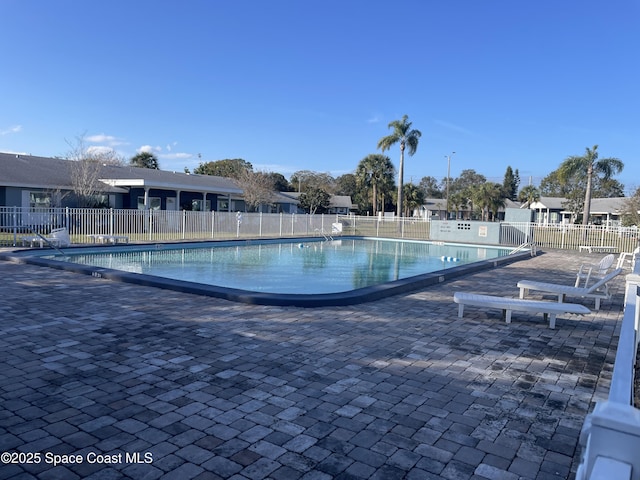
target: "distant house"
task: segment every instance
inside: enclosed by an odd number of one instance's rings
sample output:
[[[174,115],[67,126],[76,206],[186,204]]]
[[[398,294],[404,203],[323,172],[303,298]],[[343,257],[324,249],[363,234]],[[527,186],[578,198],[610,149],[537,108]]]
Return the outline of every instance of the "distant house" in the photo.
[[[90,173],[98,179],[96,191],[91,201],[95,205],[106,208],[208,211],[245,211],[244,192],[231,178],[191,174],[126,166],[95,164],[95,170]],[[63,159],[0,153],[0,206],[10,206],[30,208],[80,207],[73,180],[74,168],[78,166],[78,162]],[[296,192],[277,192],[271,205],[262,205],[259,210],[266,213],[305,213],[298,206],[300,193]],[[354,207],[349,196],[332,196],[329,208],[330,213],[349,213]]]
[[[429,199],[425,199],[425,203],[418,209],[414,212],[414,216],[418,216],[424,218],[428,220],[435,220],[446,219],[446,206],[447,202],[446,199],[437,199],[431,198]]]
[[[298,206],[299,204],[301,192],[280,192],[274,197],[275,212],[294,213],[305,213],[305,211]],[[350,196],[331,195],[329,205],[327,209],[327,213],[332,214],[348,214],[355,210],[356,206],[353,204]]]
[[[330,203],[328,209],[328,213],[333,214],[338,214],[345,215],[350,213],[356,209],[356,206],[352,202],[351,196],[346,196],[332,195],[330,199]]]
[[[567,200],[561,197],[540,197],[538,201],[532,202],[529,206],[530,209],[534,211],[533,222],[540,224],[569,223],[569,220],[562,220],[567,217],[564,215],[571,212],[566,212],[563,205]]]
[[[529,207],[534,211],[534,222],[540,224],[571,223],[576,216],[582,214],[582,210],[575,212],[570,210],[565,207],[567,200],[561,197],[541,197],[537,202],[533,202]],[[604,224],[608,225],[617,224],[623,215],[628,198],[624,197],[616,197],[612,198],[591,198],[590,216],[593,224]]]
[[[419,216],[429,220],[445,220],[447,217],[447,199],[432,199],[426,199],[424,204],[414,214],[414,216]],[[454,205],[450,204],[449,219],[456,220],[468,220],[472,218],[472,206],[468,205],[464,207],[458,207],[457,211],[454,212]],[[505,201],[505,206],[500,208],[497,216],[499,221],[504,219],[504,217],[506,208],[520,208],[521,204],[507,199]]]
[[[243,191],[229,178],[201,175],[195,175],[127,166],[96,165],[97,188],[93,204],[105,207],[130,209],[195,210],[208,210],[225,211],[244,210]],[[35,207],[78,207],[76,188],[72,180],[77,163],[69,160],[4,153],[0,153],[0,206]]]

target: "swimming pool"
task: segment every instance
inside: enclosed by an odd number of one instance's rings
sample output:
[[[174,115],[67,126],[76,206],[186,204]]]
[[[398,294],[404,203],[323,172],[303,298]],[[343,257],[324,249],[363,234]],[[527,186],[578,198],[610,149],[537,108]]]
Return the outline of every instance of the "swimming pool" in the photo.
[[[52,255],[51,251],[28,251],[22,261],[59,268],[111,279],[219,297],[249,303],[277,305],[317,306],[355,304],[416,289],[470,272],[524,258],[528,255],[509,255],[510,249],[483,246],[355,237],[345,237],[332,241],[302,239],[191,243],[112,247],[86,247],[65,249],[64,255]]]

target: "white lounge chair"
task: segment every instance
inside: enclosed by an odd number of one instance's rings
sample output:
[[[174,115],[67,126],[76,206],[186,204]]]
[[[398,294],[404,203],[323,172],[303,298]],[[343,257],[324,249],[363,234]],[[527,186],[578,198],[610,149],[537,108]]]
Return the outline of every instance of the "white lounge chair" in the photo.
[[[66,247],[71,245],[71,241],[69,233],[66,227],[58,228],[52,230],[51,232],[50,239],[54,241],[52,243],[59,247]]]
[[[576,277],[575,287],[579,287],[582,280],[584,280],[584,287],[587,287],[590,280],[600,280],[605,277],[612,265],[615,259],[614,254],[609,254],[604,257],[596,264],[592,264],[586,263],[581,265],[577,274]]]
[[[65,247],[71,245],[70,236],[66,227],[59,228],[52,229],[50,235],[45,237],[45,236],[38,234],[32,236],[22,237],[21,238],[22,243],[25,247],[28,243],[32,247],[37,243],[42,249],[45,245],[56,247]]]
[[[622,272],[622,269],[616,269],[594,284],[590,287],[578,287],[567,285],[541,282],[530,280],[520,280],[517,285],[520,290],[520,298],[522,299],[528,294],[529,290],[533,290],[558,295],[558,302],[565,302],[566,296],[570,296],[595,299],[595,309],[599,311],[601,299],[610,299],[611,295],[608,288],[608,283],[614,278]]]
[[[621,252],[618,258],[616,268],[624,268],[627,261],[631,264],[632,270],[635,266],[635,262],[640,255],[640,247],[638,247],[632,252]]]
[[[549,321],[549,328],[554,329],[556,321],[556,316],[563,313],[582,314],[586,314],[591,313],[589,309],[582,305],[567,303],[558,303],[546,301],[528,300],[510,298],[504,297],[474,294],[461,292],[454,292],[454,302],[459,304],[458,313],[458,317],[463,318],[464,305],[498,309],[502,310],[506,323],[511,323],[511,317],[512,311],[517,311],[531,313],[535,314],[542,313],[545,319]]]

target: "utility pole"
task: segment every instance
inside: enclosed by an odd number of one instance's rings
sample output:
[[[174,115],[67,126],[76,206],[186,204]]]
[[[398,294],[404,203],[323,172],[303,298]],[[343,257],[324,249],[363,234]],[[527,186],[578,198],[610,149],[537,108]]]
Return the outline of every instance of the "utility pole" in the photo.
[[[450,155],[445,155],[445,158],[447,158],[447,169],[446,190],[446,218],[448,221],[449,210],[450,206],[449,201],[449,194],[450,172],[450,162],[451,156],[452,156],[457,152],[453,151]]]

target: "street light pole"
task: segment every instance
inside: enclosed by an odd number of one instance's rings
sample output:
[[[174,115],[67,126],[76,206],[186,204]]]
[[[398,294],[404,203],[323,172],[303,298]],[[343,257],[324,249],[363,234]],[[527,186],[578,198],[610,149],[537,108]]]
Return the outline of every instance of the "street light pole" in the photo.
[[[449,194],[450,172],[450,162],[451,156],[455,154],[455,151],[448,155],[444,155],[447,159],[447,165],[448,163],[447,169],[446,190],[446,218],[448,221],[449,205]]]

